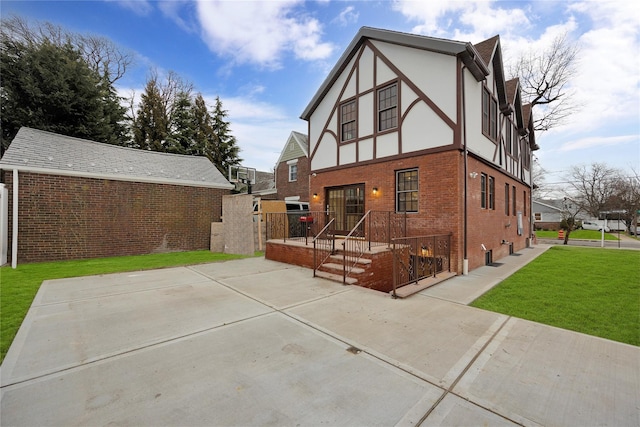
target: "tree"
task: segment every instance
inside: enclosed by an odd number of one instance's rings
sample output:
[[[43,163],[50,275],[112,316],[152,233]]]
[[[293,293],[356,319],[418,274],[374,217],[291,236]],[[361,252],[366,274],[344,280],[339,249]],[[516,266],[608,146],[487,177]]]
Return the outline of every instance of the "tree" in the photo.
[[[607,204],[613,208],[610,210],[618,211],[618,215],[614,215],[610,219],[615,219],[619,218],[625,221],[627,229],[637,235],[638,212],[640,211],[640,176],[634,170],[632,175],[628,176],[621,174],[613,179],[611,185],[613,188],[613,195]]]
[[[607,210],[615,209],[616,207],[612,205],[613,199],[616,193],[616,187],[614,183],[621,174],[620,170],[609,167],[605,164],[596,162],[587,167],[585,165],[572,167],[568,178],[569,186],[575,194],[575,201],[581,208],[585,212],[595,218],[599,217],[601,212]]]
[[[569,238],[571,232],[576,229],[577,225],[577,215],[579,215],[582,210],[581,206],[569,197],[564,197],[563,203],[562,214],[562,219],[560,225],[560,229],[565,230],[563,244],[567,246]]]
[[[579,50],[578,45],[570,41],[566,33],[555,38],[549,48],[541,53],[531,50],[520,58],[510,69],[511,76],[519,78],[523,103],[531,105],[534,111],[534,129],[538,132],[546,131],[562,123],[567,117],[575,112],[577,107],[572,101],[572,94],[568,88],[568,84],[577,71],[576,66]]]
[[[133,128],[134,148],[153,151],[164,151],[164,145],[168,132],[168,120],[161,93],[156,76],[152,76],[147,82],[145,87],[145,91],[141,96],[141,98],[132,128]]]
[[[223,109],[221,99],[217,96],[212,115],[212,123],[213,131],[216,136],[216,143],[213,148],[213,151],[209,157],[223,175],[227,173],[229,166],[239,165],[242,160],[239,156],[239,148],[236,142],[236,138],[231,135],[230,124],[227,120],[228,112]]]
[[[37,22],[32,25],[19,16],[11,16],[1,21],[2,35],[32,47],[48,43],[59,47],[70,45],[77,49],[88,66],[101,76],[108,77],[108,82],[111,86],[118,80],[123,77],[129,67],[134,61],[134,54],[118,46],[108,39],[100,36],[86,35],[70,32],[57,25],[47,22]]]
[[[114,128],[124,116],[118,116],[124,111],[117,108],[109,87],[102,85],[100,76],[96,73],[83,61],[79,52],[69,44],[58,46],[45,41],[39,45],[28,45],[2,36],[0,47],[0,66],[2,103],[1,108],[2,137],[3,147],[7,147],[21,126],[27,126],[71,136],[90,139],[102,142],[108,142],[106,136],[113,134]]]
[[[192,88],[191,84],[184,81],[173,71],[169,72],[162,82],[155,70],[148,79],[132,124],[134,143],[134,147],[148,150],[164,152],[176,152],[175,141],[168,139],[177,137],[173,133],[172,126],[176,126],[175,116],[177,111],[184,115],[185,100],[190,100]]]
[[[34,29],[19,17],[2,20],[0,31],[0,74],[2,78],[0,85],[2,136],[1,155],[22,125],[72,136],[120,145],[126,142],[126,118],[124,109],[113,85],[109,67],[90,66],[73,37],[58,27],[46,24]],[[104,60],[94,64],[107,64]]]
[[[212,118],[209,112],[205,101],[202,95],[199,92],[195,98],[192,110],[192,120],[194,132],[194,139],[191,152],[192,155],[206,156],[211,159],[213,156],[214,148],[217,143],[217,139],[213,129]]]
[[[180,92],[176,97],[172,110],[172,113],[169,125],[166,147],[165,148],[167,152],[181,154],[191,154],[193,149],[194,141],[194,122],[192,118],[194,107],[191,98],[187,92]]]

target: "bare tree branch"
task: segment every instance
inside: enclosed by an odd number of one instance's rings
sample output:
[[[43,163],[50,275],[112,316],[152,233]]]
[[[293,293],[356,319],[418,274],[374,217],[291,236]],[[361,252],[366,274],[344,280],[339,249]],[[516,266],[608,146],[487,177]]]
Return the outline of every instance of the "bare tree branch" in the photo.
[[[576,112],[579,107],[572,102],[573,94],[569,88],[570,81],[575,76],[577,71],[576,64],[579,52],[578,45],[570,41],[566,33],[555,38],[550,48],[542,52],[531,51],[524,55],[510,69],[511,76],[520,78],[522,102],[531,104],[538,118],[534,119],[534,130],[539,131],[545,131],[559,125],[570,115]]]

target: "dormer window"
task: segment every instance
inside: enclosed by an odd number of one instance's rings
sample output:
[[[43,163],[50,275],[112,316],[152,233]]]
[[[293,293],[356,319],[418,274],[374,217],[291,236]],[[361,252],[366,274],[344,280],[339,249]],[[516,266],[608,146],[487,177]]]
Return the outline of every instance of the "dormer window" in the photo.
[[[383,131],[397,127],[397,83],[395,83],[378,90],[378,130]]]

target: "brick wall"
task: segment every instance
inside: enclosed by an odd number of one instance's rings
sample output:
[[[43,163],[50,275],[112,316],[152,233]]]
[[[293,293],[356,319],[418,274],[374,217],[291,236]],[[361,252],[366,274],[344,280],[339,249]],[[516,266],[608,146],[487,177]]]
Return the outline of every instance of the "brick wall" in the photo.
[[[299,157],[297,164],[298,168],[297,173],[297,180],[290,182],[289,179],[289,165],[285,162],[278,163],[276,170],[276,179],[277,199],[282,200],[286,197],[299,196],[301,201],[309,201],[309,159],[306,157]]]
[[[228,190],[160,184],[131,182],[39,174],[20,172],[19,177],[19,207],[18,262],[32,262],[193,250],[209,249],[211,223],[220,221],[222,210],[222,197]],[[3,172],[3,180],[9,190],[9,230],[12,230],[12,172]]]
[[[395,194],[396,171],[417,168],[419,172],[419,213],[407,213],[407,236],[445,234],[452,233],[451,248],[451,270],[462,273],[464,253],[464,158],[459,150],[442,152],[397,159],[387,162],[371,163],[348,168],[317,172],[316,176],[311,178],[310,194],[317,193],[318,197],[310,201],[310,211],[326,209],[325,188],[354,184],[365,184],[365,210],[396,211]],[[517,210],[525,212],[524,192],[529,193],[529,189],[514,179],[470,156],[468,160],[468,171],[479,173],[475,179],[468,178],[468,248],[469,270],[485,264],[485,253],[480,244],[493,251],[493,261],[509,254],[509,246],[502,244],[502,239],[513,243],[514,250],[518,251],[526,246],[526,238],[530,236],[530,204],[527,198],[526,214],[523,218],[524,228],[522,237],[517,235],[517,217],[511,213],[507,218],[504,208],[504,184],[516,187]],[[480,172],[495,177],[495,210],[480,209]],[[379,190],[375,196],[371,190],[375,187]]]
[[[326,207],[325,188],[353,184],[365,183],[365,210],[395,211],[395,193],[396,171],[415,168],[419,168],[419,192],[420,196],[418,213],[407,213],[407,235],[428,235],[453,233],[452,244],[452,270],[459,264],[462,269],[461,246],[461,234],[463,201],[462,164],[461,155],[457,150],[399,159],[388,162],[380,162],[326,172],[318,172],[316,176],[311,178],[311,193],[317,193],[319,197],[310,201],[310,210],[322,210]],[[375,196],[371,191],[375,186],[379,190]]]
[[[516,252],[526,247],[526,238],[531,236],[530,220],[531,211],[528,188],[514,179],[495,170],[475,159],[469,158],[469,171],[478,173],[477,178],[469,179],[468,222],[468,254],[470,270],[485,265],[485,250],[482,245],[488,250],[492,250],[493,261],[509,255],[509,243],[513,243],[513,248]],[[481,208],[480,173],[495,177],[495,209]],[[512,195],[514,185],[516,189],[516,211],[523,211],[523,233],[519,236],[517,232],[517,217],[513,211]],[[505,206],[505,184],[509,184],[509,215],[506,215]],[[527,194],[527,201],[523,200],[525,190]],[[503,244],[501,240],[505,240],[508,244]]]

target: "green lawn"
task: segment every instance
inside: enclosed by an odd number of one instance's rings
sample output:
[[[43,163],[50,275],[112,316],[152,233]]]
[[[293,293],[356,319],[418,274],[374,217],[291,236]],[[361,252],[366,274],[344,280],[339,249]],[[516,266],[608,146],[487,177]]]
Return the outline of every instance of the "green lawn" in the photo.
[[[640,251],[560,246],[556,245],[472,303],[472,306],[542,323],[634,345],[640,346]]]
[[[570,233],[569,240],[573,239],[584,240],[601,240],[602,237],[601,232],[593,230],[575,230]],[[551,239],[557,239],[558,231],[537,230],[535,233],[538,238]],[[611,233],[605,233],[605,240],[618,240],[618,238],[615,234]]]
[[[213,253],[207,250],[200,251],[180,252],[147,255],[91,259],[83,260],[25,264],[19,266],[15,269],[8,267],[0,267],[0,363],[4,358],[43,280],[121,272],[177,266],[244,258],[246,256],[217,253]]]

